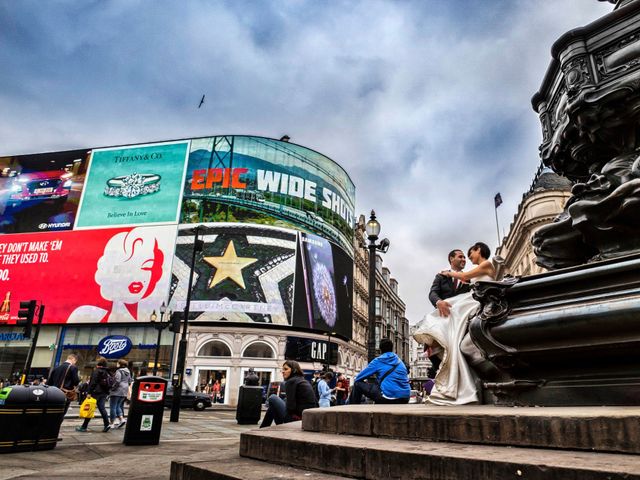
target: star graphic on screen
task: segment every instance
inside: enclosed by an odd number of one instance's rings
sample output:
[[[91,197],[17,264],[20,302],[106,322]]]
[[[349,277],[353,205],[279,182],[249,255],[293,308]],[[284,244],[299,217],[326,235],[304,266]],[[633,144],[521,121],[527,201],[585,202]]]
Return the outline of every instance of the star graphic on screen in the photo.
[[[216,269],[214,276],[209,284],[209,288],[212,288],[226,279],[229,278],[244,289],[246,288],[243,277],[242,270],[246,267],[259,260],[255,258],[238,257],[232,240],[230,240],[222,257],[204,257],[203,260],[208,264],[212,266]]]

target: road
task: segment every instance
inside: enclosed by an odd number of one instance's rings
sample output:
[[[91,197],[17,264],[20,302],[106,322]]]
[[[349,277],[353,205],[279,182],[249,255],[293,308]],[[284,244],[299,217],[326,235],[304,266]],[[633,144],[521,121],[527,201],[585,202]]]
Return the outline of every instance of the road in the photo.
[[[79,418],[66,418],[61,427],[62,440],[55,449],[46,451],[0,454],[0,480],[33,478],[53,480],[60,479],[90,479],[95,480],[119,478],[134,479],[169,479],[170,464],[173,459],[215,459],[237,454],[240,433],[258,426],[238,425],[235,419],[235,411],[208,409],[202,412],[182,410],[179,423],[169,423],[169,409],[164,414],[160,444],[155,446],[126,446],[122,444],[124,428],[103,433],[101,420],[99,416],[91,421],[88,433],[75,432],[75,427],[82,423]]]

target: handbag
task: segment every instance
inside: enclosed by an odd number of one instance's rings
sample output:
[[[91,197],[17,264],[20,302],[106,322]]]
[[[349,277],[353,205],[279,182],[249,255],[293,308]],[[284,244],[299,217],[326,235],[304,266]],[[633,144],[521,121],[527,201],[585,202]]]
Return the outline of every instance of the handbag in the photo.
[[[90,419],[94,417],[96,408],[97,402],[95,398],[91,397],[92,398],[86,398],[81,405],[79,413],[80,418],[86,418]]]
[[[61,387],[60,389],[65,395],[67,400],[71,402],[72,401],[76,401],[78,398],[78,392],[74,389],[68,390]]]
[[[71,402],[72,401],[76,401],[78,397],[78,393],[75,388],[69,390],[64,388],[63,389],[64,382],[69,371],[71,365],[68,365],[67,370],[66,370],[61,383],[59,387],[61,391],[65,394],[66,399]]]

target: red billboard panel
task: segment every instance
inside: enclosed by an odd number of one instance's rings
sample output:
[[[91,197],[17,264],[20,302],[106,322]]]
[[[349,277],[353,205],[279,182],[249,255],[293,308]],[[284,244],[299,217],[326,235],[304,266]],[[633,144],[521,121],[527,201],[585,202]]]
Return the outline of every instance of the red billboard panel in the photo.
[[[16,323],[19,301],[35,299],[46,306],[43,323],[100,323],[148,321],[153,310],[157,311],[167,297],[171,275],[171,265],[175,243],[176,225],[144,227],[20,234],[0,237],[0,323]]]

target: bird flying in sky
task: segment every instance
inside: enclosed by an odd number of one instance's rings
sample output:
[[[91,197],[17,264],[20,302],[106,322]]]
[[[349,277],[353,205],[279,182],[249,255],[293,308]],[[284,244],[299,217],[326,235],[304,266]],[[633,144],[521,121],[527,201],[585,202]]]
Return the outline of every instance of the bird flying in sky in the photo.
[[[204,104],[205,98],[205,96],[204,93],[200,101],[198,108],[202,108],[200,107]]]

